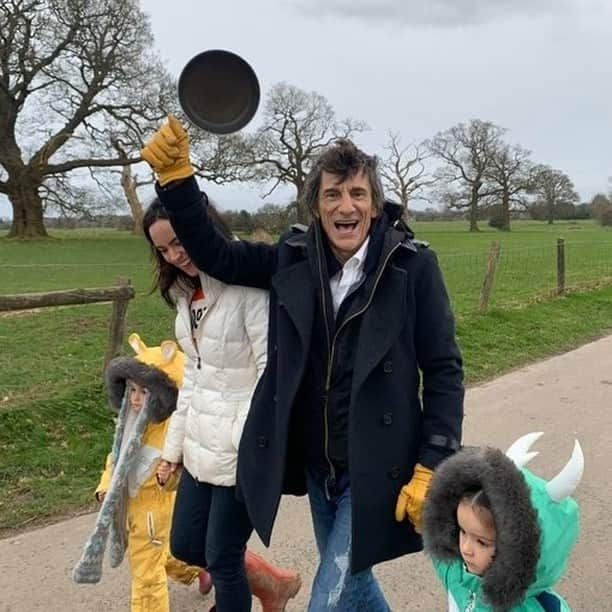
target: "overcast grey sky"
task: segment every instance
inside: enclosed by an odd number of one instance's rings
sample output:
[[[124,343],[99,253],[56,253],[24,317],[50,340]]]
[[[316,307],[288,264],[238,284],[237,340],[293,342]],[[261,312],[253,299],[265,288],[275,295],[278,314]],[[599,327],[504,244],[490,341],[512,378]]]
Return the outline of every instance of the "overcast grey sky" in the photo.
[[[400,133],[403,143],[417,142],[462,121],[477,118],[492,121],[508,129],[507,139],[533,151],[533,159],[565,171],[573,180],[583,200],[589,199],[598,191],[609,191],[608,178],[612,173],[612,2],[605,0],[263,0],[256,1],[142,0],[140,5],[150,17],[158,51],[176,76],[190,57],[203,50],[220,47],[237,52],[251,63],[258,75],[264,96],[273,84],[283,80],[306,90],[314,90],[328,98],[339,116],[365,120],[372,129],[358,140],[368,151],[381,154],[389,130]],[[257,196],[263,189],[210,188],[223,208],[255,208],[263,203]]]

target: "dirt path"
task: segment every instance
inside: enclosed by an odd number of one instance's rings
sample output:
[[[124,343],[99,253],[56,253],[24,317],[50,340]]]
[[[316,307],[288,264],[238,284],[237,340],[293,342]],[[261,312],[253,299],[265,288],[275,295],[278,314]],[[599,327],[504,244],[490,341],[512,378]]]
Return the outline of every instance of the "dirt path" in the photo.
[[[546,432],[536,446],[541,455],[532,462],[533,469],[544,477],[551,477],[569,458],[575,436],[581,440],[585,454],[585,474],[577,496],[582,506],[583,529],[566,577],[559,588],[577,611],[601,612],[612,609],[607,583],[612,575],[612,551],[610,545],[612,533],[612,461],[610,457],[610,442],[612,438],[612,335],[568,353],[521,369],[468,391],[466,402],[465,442],[469,444],[489,443],[505,448],[520,434],[538,430]],[[0,612],[91,612],[129,610],[127,569],[115,570],[106,569],[101,584],[93,586],[77,586],[71,582],[70,573],[94,522],[94,515],[87,515],[0,541]],[[316,566],[316,556],[307,505],[304,499],[286,498],[282,504],[271,548],[266,554],[278,563],[299,568],[304,580],[304,587],[289,609],[295,612],[305,610],[310,583]],[[440,611],[445,609],[445,599],[426,559],[420,553],[381,565],[376,571],[394,611]],[[213,597],[201,598],[194,588],[171,586],[172,608],[175,612],[209,611]],[[251,544],[254,550],[265,550],[255,539]]]

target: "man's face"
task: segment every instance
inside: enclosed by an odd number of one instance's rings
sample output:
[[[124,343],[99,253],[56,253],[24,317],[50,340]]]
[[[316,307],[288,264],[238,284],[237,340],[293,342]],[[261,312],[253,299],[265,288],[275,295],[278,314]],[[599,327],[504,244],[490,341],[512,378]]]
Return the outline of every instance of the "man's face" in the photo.
[[[338,176],[323,170],[321,178],[318,201],[318,215],[333,252],[340,262],[344,263],[357,252],[368,236],[372,221],[378,213],[373,204],[371,186],[368,178],[363,172],[348,178],[343,182],[339,182]]]

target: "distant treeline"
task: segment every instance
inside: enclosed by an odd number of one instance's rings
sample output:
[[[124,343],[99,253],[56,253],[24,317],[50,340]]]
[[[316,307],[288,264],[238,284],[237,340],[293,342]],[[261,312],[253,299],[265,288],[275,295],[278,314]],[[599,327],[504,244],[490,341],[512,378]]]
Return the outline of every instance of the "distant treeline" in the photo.
[[[292,204],[285,206],[273,204],[267,204],[253,212],[242,210],[222,211],[222,215],[234,233],[248,234],[260,228],[277,235],[283,232],[292,224],[297,222],[296,207]],[[100,228],[111,228],[130,231],[134,230],[134,222],[131,215],[103,214],[95,215],[47,217],[43,220],[46,227],[52,229]],[[428,207],[422,210],[413,209],[409,211],[409,219],[420,221],[441,221],[464,220],[468,218],[468,212],[454,209],[439,209]],[[559,205],[556,211],[556,218],[560,220],[587,219],[598,216],[591,203]],[[513,219],[522,219],[547,220],[547,213],[543,206],[534,205],[527,211],[518,211],[510,213]],[[479,221],[488,221],[494,227],[498,211],[495,205],[479,210]],[[9,219],[0,218],[0,229],[8,229],[11,223]]]

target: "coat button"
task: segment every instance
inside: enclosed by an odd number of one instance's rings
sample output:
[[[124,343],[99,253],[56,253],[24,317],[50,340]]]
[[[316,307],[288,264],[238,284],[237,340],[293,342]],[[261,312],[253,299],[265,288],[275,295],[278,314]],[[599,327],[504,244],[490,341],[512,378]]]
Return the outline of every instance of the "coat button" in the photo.
[[[273,397],[273,401],[276,405],[277,401],[277,397],[276,393]]]
[[[390,373],[393,371],[392,362],[393,361],[385,361],[383,367],[383,371],[386,373]]]
[[[278,345],[276,344],[274,344],[273,349],[274,352],[277,352],[278,350]]]
[[[385,412],[382,418],[383,423],[388,426],[392,424],[393,420],[393,416],[391,412]]]
[[[267,448],[268,446],[268,440],[267,438],[263,436],[259,436],[257,439],[257,446],[260,448]]]
[[[394,465],[395,466],[392,466],[388,473],[389,477],[392,479],[398,479],[400,474],[400,470],[398,466]]]

